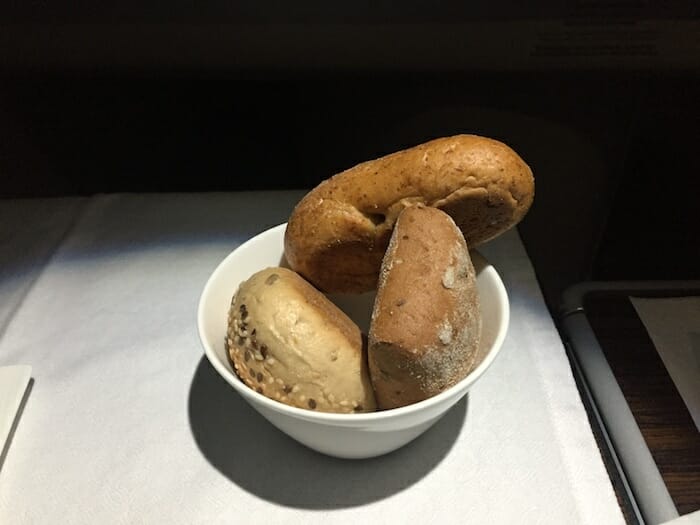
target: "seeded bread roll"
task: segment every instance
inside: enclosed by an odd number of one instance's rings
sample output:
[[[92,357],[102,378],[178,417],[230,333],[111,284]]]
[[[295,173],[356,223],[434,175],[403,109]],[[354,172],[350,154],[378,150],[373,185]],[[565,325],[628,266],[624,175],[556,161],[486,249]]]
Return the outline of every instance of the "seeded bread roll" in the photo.
[[[228,319],[227,346],[236,373],[249,387],[270,398],[292,406],[326,412],[363,412],[375,410],[376,405],[368,374],[361,333],[357,325],[328,299],[294,272],[284,268],[268,268],[257,273],[241,284],[232,301]]]
[[[452,219],[445,213],[435,208],[415,206],[404,210],[399,216],[381,267],[378,292],[373,310],[369,336],[369,368],[378,406],[383,409],[405,406],[433,396],[452,386],[465,377],[474,367],[480,339],[481,321],[475,273],[464,238]]]
[[[301,200],[290,217],[285,235],[285,254],[290,266],[323,292],[357,293],[375,289],[382,260],[397,216],[407,206],[418,203],[438,208],[449,214],[462,231],[469,247],[473,247],[498,235],[519,222],[529,209],[534,197],[534,180],[530,168],[510,147],[498,141],[473,135],[459,135],[435,140],[355,166],[323,182]]]

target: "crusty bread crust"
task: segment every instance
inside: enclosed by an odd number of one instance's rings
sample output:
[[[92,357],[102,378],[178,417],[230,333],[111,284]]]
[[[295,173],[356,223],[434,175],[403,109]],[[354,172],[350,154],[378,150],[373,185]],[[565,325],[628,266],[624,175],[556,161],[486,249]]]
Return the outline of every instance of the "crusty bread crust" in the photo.
[[[367,368],[366,353],[358,326],[332,302],[293,271],[283,268],[269,268],[256,273],[241,284],[232,301],[228,319],[227,344],[228,352],[236,373],[249,387],[270,398],[292,406],[319,411],[347,413],[373,411],[376,406]]]
[[[408,405],[436,395],[464,378],[473,368],[480,340],[481,322],[475,272],[462,234],[448,215],[437,209],[418,205],[404,210],[399,216],[381,267],[378,291],[373,311],[369,337],[369,368],[378,406],[384,409]]]
[[[498,235],[519,222],[527,212],[534,198],[534,181],[530,167],[510,148],[497,140],[471,135],[458,135],[434,140],[378,159],[362,163],[323,182],[301,200],[290,217],[285,235],[285,254],[290,266],[322,291],[356,293],[375,289],[382,259],[398,215],[407,206],[418,203],[441,209],[450,215],[461,230],[469,246],[473,247]]]

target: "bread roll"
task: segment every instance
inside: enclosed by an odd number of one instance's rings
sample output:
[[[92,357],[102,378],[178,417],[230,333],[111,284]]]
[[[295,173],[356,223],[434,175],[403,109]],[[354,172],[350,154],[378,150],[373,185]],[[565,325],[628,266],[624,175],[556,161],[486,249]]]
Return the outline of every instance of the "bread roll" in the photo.
[[[228,319],[227,346],[230,359],[237,374],[249,387],[270,398],[292,406],[326,412],[363,412],[375,410],[376,405],[368,373],[361,333],[357,325],[328,299],[294,272],[284,268],[268,268],[257,273],[241,284],[232,301]]]
[[[327,180],[306,195],[295,208],[289,220],[285,235],[285,254],[290,266],[322,291],[358,293],[375,289],[382,259],[397,217],[406,206],[419,203],[441,209],[450,215],[462,231],[469,247],[473,247],[498,235],[520,221],[529,209],[534,197],[534,181],[530,167],[511,149],[499,141],[472,135],[460,135],[437,139],[415,147],[355,166]]]
[[[399,216],[381,267],[378,292],[373,310],[369,336],[369,368],[378,406],[384,409],[408,405],[436,395],[466,377],[474,366],[480,340],[481,320],[475,273],[463,236],[450,217],[436,208],[415,205],[404,210]]]

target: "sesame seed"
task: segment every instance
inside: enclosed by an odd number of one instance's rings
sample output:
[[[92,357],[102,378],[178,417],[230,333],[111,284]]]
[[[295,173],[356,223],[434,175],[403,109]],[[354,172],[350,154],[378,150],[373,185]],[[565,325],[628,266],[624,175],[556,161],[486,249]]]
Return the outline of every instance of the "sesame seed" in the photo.
[[[302,395],[299,396],[299,400],[302,402],[304,402],[306,400],[306,396],[302,394]]]
[[[292,388],[292,393],[297,393],[300,389],[301,388],[297,385],[294,385]]]
[[[317,405],[316,401],[312,398],[311,397],[308,401],[308,404],[309,408],[314,409],[315,409]]]
[[[267,382],[270,384],[273,384],[274,383],[274,379],[273,377],[269,377]]]
[[[246,362],[250,360],[251,356],[250,352],[247,350],[246,350],[244,355],[244,359]]]
[[[262,373],[258,372],[256,376],[258,382],[262,382],[263,377]]]

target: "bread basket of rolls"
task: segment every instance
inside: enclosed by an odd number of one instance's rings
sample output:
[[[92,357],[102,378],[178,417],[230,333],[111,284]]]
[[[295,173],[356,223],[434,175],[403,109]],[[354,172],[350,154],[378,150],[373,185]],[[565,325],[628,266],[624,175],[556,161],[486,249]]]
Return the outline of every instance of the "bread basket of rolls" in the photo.
[[[202,293],[198,313],[199,334],[209,361],[234,390],[274,426],[310,448],[329,455],[346,458],[366,458],[391,452],[422,434],[462,398],[495,360],[506,334],[509,316],[508,297],[497,271],[479,253],[477,248],[517,224],[526,214],[534,198],[534,180],[530,168],[509,146],[495,140],[471,134],[441,138],[361,164],[327,179],[304,196],[285,223],[265,231],[235,249],[213,272]]]

